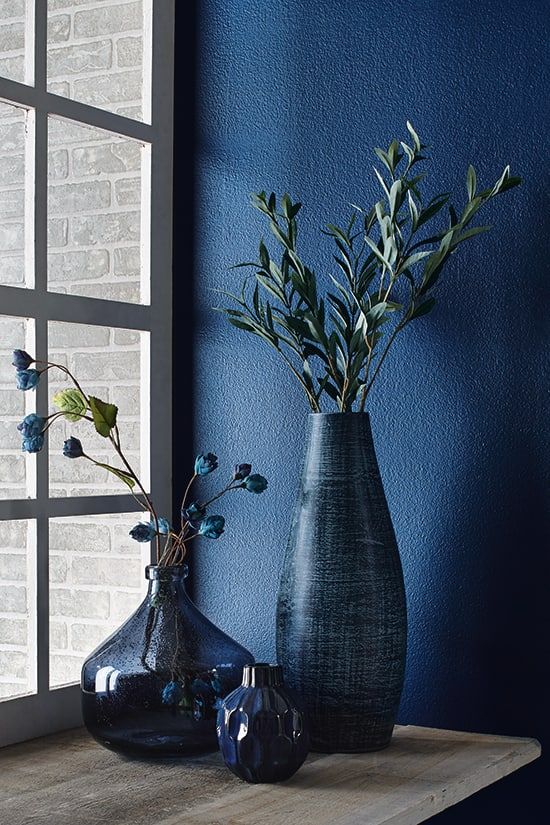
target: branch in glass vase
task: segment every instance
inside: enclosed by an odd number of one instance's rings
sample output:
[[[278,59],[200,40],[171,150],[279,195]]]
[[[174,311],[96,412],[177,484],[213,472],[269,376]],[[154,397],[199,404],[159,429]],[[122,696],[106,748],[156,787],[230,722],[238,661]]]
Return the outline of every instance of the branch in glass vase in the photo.
[[[71,460],[84,459],[114,475],[125,484],[136,501],[148,514],[148,520],[140,522],[130,530],[130,537],[139,542],[155,542],[157,565],[180,565],[187,554],[187,543],[196,537],[219,538],[225,530],[224,516],[208,513],[209,506],[230,491],[243,490],[258,494],[263,492],[268,486],[267,480],[259,474],[253,474],[251,464],[237,464],[228,483],[218,492],[203,502],[195,501],[187,505],[187,498],[196,479],[214,472],[218,467],[218,458],[212,453],[201,453],[195,460],[194,471],[185,491],[181,507],[180,530],[174,530],[166,518],[158,516],[150,496],[131,465],[123,449],[117,420],[118,407],[86,393],[74,375],[64,365],[37,360],[23,350],[14,350],[12,363],[16,370],[17,387],[26,392],[38,386],[42,374],[51,369],[58,369],[66,374],[74,386],[60,391],[52,398],[57,411],[45,417],[33,413],[26,416],[17,427],[22,436],[22,450],[29,453],[37,453],[44,447],[44,434],[61,418],[71,422],[90,421],[97,433],[110,442],[122,465],[117,466],[97,460],[85,453],[81,440],[72,435],[63,442],[62,454]]]

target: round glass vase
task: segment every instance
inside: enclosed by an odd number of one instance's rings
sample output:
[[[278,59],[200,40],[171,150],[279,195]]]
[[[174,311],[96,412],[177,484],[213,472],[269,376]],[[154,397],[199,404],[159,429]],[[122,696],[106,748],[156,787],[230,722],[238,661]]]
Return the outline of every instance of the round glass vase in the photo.
[[[190,600],[185,588],[188,565],[170,566],[149,565],[144,571],[150,585],[146,597],[133,615],[86,659],[82,669],[81,686],[84,723],[90,733],[100,744],[117,751],[147,756],[190,755],[217,750],[216,717],[222,698],[240,684],[243,667],[254,661],[252,654],[209,621]]]

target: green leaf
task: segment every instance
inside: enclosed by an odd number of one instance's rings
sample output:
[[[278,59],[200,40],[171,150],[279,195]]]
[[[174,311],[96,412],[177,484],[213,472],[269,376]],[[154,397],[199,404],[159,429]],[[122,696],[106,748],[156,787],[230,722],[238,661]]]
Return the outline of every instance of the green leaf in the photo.
[[[424,209],[421,212],[417,222],[417,227],[421,226],[437,214],[449,200],[449,195],[442,195],[435,199]]]
[[[436,302],[435,297],[430,297],[421,304],[415,308],[411,315],[409,316],[408,321],[418,318],[429,313],[433,308]]]
[[[104,437],[108,437],[111,431],[116,424],[118,408],[114,405],[103,401],[90,395],[89,401],[95,427],[96,431]]]
[[[390,191],[389,197],[390,211],[390,217],[392,220],[399,210],[401,203],[401,196],[402,184],[400,179],[397,179],[392,185]]]
[[[411,123],[407,119],[406,125],[407,129],[413,140],[416,152],[421,152],[421,143],[419,137]]]
[[[488,231],[493,227],[489,225],[485,225],[483,226],[474,227],[467,230],[458,236],[453,245],[454,246],[463,241],[467,239]]]
[[[376,168],[377,167],[373,167],[376,176],[385,193],[388,200],[389,201],[390,196],[390,192],[388,188],[384,179],[380,173]]]
[[[467,172],[467,189],[469,201],[472,201],[476,193],[477,179],[475,170],[473,166],[469,165]]]
[[[392,271],[391,265],[378,248],[377,244],[371,239],[366,235],[365,240],[366,242],[372,250],[375,255],[384,266],[391,271]]]
[[[427,250],[412,254],[404,260],[396,274],[400,274],[404,270],[409,268],[424,258],[432,254],[432,250]]]
[[[260,260],[261,264],[264,269],[269,270],[270,261],[270,257],[267,249],[262,239],[259,245],[259,252]]]
[[[60,391],[54,395],[53,400],[54,405],[61,411],[65,413],[64,417],[68,420],[74,422],[80,420],[87,410],[87,404],[85,399],[81,392],[75,388],[71,388]]]
[[[100,462],[94,461],[95,465],[105,469],[117,477],[127,485],[132,490],[136,483],[134,478],[127,472],[122,470]]]
[[[380,148],[374,148],[374,152],[375,152],[377,156],[391,174],[393,174],[393,170],[391,162],[389,157],[385,151]]]
[[[416,231],[419,215],[418,208],[410,191],[407,192],[409,210],[411,218],[411,222],[413,231]]]

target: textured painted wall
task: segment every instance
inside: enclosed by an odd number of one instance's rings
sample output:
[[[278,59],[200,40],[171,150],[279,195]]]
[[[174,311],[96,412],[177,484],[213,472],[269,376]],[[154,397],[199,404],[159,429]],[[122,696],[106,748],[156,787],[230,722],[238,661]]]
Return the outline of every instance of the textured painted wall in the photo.
[[[544,418],[542,338],[546,313],[542,297],[548,251],[546,161],[549,3],[542,0],[395,0],[372,2],[202,0],[199,4],[199,30],[195,407],[197,448],[216,450],[229,471],[231,461],[248,459],[270,478],[270,490],[262,497],[236,496],[219,508],[229,519],[224,539],[196,547],[195,574],[199,602],[208,614],[263,659],[274,657],[273,619],[279,570],[297,483],[307,409],[299,390],[274,355],[210,310],[218,299],[211,289],[233,287],[241,277],[227,267],[255,254],[262,218],[248,208],[248,192],[265,188],[289,192],[304,203],[301,249],[319,272],[330,268],[330,247],[318,230],[326,219],[344,220],[348,202],[370,203],[375,196],[371,148],[403,134],[407,117],[433,147],[436,190],[456,187],[462,195],[464,170],[473,160],[482,181],[493,181],[505,162],[525,177],[525,187],[496,201],[482,221],[495,224],[495,231],[457,253],[442,279],[436,312],[407,331],[396,345],[369,404],[381,467],[403,559],[410,612],[408,674],[400,716],[403,722],[541,736],[548,730],[545,695],[548,673],[550,627],[547,604],[548,563],[543,541]],[[519,777],[484,796],[492,814],[501,799],[501,822],[513,820],[514,798],[534,811],[536,767]],[[528,794],[519,793],[519,783],[532,781]]]

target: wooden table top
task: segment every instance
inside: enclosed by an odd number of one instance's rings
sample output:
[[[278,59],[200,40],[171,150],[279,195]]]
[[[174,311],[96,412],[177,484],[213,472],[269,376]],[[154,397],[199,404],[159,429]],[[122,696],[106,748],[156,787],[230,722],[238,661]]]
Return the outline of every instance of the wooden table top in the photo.
[[[391,825],[416,825],[539,757],[541,748],[537,740],[493,736],[398,725],[390,748],[371,754],[312,754],[299,772],[287,783],[276,785],[246,785],[227,771],[218,753],[191,760],[171,759],[148,761],[122,758],[96,744],[81,728],[5,748],[0,753],[0,821],[9,825]]]

